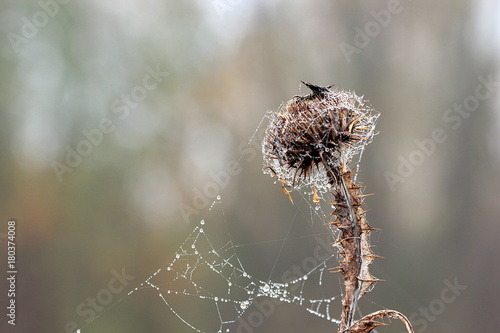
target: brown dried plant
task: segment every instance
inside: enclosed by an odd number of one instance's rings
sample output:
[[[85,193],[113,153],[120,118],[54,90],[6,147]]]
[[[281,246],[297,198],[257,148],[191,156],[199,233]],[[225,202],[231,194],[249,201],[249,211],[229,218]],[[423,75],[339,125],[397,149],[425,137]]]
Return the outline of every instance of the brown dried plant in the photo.
[[[354,173],[350,167],[352,157],[362,152],[365,146],[370,143],[376,133],[375,126],[379,114],[372,109],[370,105],[355,93],[336,89],[332,86],[322,87],[303,82],[312,92],[307,95],[294,97],[280,108],[277,112],[273,113],[263,141],[264,171],[275,177],[285,186],[281,187],[293,203],[288,188],[312,187],[313,202],[319,202],[325,193],[329,193],[333,198],[334,211],[326,217],[331,220],[326,224],[339,230],[340,234],[334,245],[338,248],[340,253],[339,266],[330,270],[342,273],[344,291],[339,332],[365,333],[383,324],[384,317],[401,319],[409,332],[414,332],[411,323],[403,314],[393,310],[382,310],[369,314],[358,320],[353,319],[359,299],[373,288],[374,282],[381,281],[370,274],[369,267],[377,256],[371,251],[370,234],[374,229],[367,223],[363,201],[367,195],[362,192],[363,184],[355,184]]]

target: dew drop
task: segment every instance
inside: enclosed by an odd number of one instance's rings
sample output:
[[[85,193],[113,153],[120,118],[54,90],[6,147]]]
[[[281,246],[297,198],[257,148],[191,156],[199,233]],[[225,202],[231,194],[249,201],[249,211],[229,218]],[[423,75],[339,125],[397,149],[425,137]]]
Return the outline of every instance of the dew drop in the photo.
[[[270,289],[269,284],[268,286],[267,284],[263,286],[262,289],[263,291],[267,293],[267,291],[268,293]]]
[[[176,258],[179,259],[180,258],[180,254],[176,254]]]
[[[243,277],[247,277],[247,273],[245,271],[243,274]]]
[[[316,206],[315,209],[316,210],[318,211],[320,208],[320,206]]]
[[[303,280],[307,280],[308,278],[308,277],[306,274],[304,277],[303,275]]]
[[[221,200],[221,196],[219,195],[217,195],[217,200]]]
[[[202,233],[204,232],[203,228],[200,228],[199,232],[200,230],[200,233]]]
[[[248,305],[249,305],[247,301],[244,301],[240,303],[241,310],[242,309],[244,310],[247,309]]]
[[[193,250],[195,248],[195,244],[192,244],[191,247]]]
[[[205,220],[201,220],[200,223],[202,225],[206,224],[205,223]]]
[[[232,286],[232,283],[230,282],[228,282],[228,286]]]
[[[218,301],[218,297],[214,297],[214,301],[217,302]]]

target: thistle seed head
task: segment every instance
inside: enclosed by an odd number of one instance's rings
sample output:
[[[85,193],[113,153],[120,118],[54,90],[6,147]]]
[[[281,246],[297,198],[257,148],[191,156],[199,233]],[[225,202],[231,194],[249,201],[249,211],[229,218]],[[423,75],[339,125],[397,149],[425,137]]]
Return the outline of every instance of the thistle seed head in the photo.
[[[379,116],[363,98],[352,92],[332,88],[333,86],[322,87],[303,82],[312,92],[306,96],[296,96],[280,107],[278,111],[271,113],[269,122],[262,145],[264,160],[263,172],[275,177],[284,184],[296,189],[308,186],[314,186],[321,192],[325,192],[331,189],[332,183],[331,175],[345,167],[351,160],[353,156],[361,152],[367,144],[371,142],[373,137],[376,133],[375,128],[376,121]]]

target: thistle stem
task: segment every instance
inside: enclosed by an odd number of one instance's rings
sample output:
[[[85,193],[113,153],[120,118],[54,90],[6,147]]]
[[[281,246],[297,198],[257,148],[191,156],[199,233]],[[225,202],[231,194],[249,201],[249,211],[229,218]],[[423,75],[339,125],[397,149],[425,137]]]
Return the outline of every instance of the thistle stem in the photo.
[[[362,253],[361,234],[363,229],[359,220],[362,215],[356,212],[356,208],[363,199],[356,195],[360,194],[352,182],[352,174],[344,164],[341,170],[333,170],[329,167],[327,172],[337,205],[335,214],[337,221],[336,226],[341,232],[339,239],[336,243],[340,250],[342,257],[340,261],[340,271],[344,280],[344,296],[342,302],[342,309],[340,327],[339,327],[341,333],[353,324],[353,320],[358,300],[362,293],[362,284],[359,280],[362,264]]]

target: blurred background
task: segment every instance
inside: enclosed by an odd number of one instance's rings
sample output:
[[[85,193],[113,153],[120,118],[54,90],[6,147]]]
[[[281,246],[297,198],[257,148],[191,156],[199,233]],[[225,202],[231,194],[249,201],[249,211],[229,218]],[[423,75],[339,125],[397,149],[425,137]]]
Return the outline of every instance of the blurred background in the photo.
[[[215,232],[230,233],[238,247],[238,254],[247,270],[261,279],[279,280],[283,271],[312,254],[288,235],[293,216],[299,216],[291,232],[297,237],[310,235],[307,218],[297,214],[300,204],[292,205],[273,181],[261,171],[260,141],[267,122],[266,114],[294,95],[307,92],[300,79],[320,85],[333,84],[364,96],[381,115],[377,127],[380,132],[364,153],[359,177],[375,195],[367,199],[369,223],[382,230],[373,234],[374,251],[384,257],[373,264],[374,275],[383,279],[359,306],[364,313],[386,307],[401,311],[413,320],[417,332],[464,332],[495,331],[500,305],[499,266],[500,110],[500,2],[492,0],[468,1],[250,1],[211,0],[203,1],[127,0],[117,1],[1,1],[0,118],[0,253],[1,267],[6,267],[7,220],[17,221],[17,326],[7,325],[4,313],[0,325],[14,332],[71,332],[84,326],[82,332],[191,332],[151,289],[126,295],[160,267],[164,267],[201,218],[213,223]],[[282,305],[259,326],[244,330],[234,326],[233,332],[333,332],[336,326],[293,305]],[[220,193],[225,215],[212,214],[208,207]],[[8,303],[6,278],[0,280],[2,313]],[[101,290],[112,290],[112,301],[91,306],[92,298],[107,296]],[[404,328],[397,323],[378,331],[401,332]],[[200,322],[214,321],[193,304],[193,312],[200,311]],[[223,185],[235,162],[239,170]],[[117,274],[122,276],[122,284],[108,285]],[[278,265],[274,266],[278,249],[283,248]],[[87,319],[100,315],[87,326]]]

